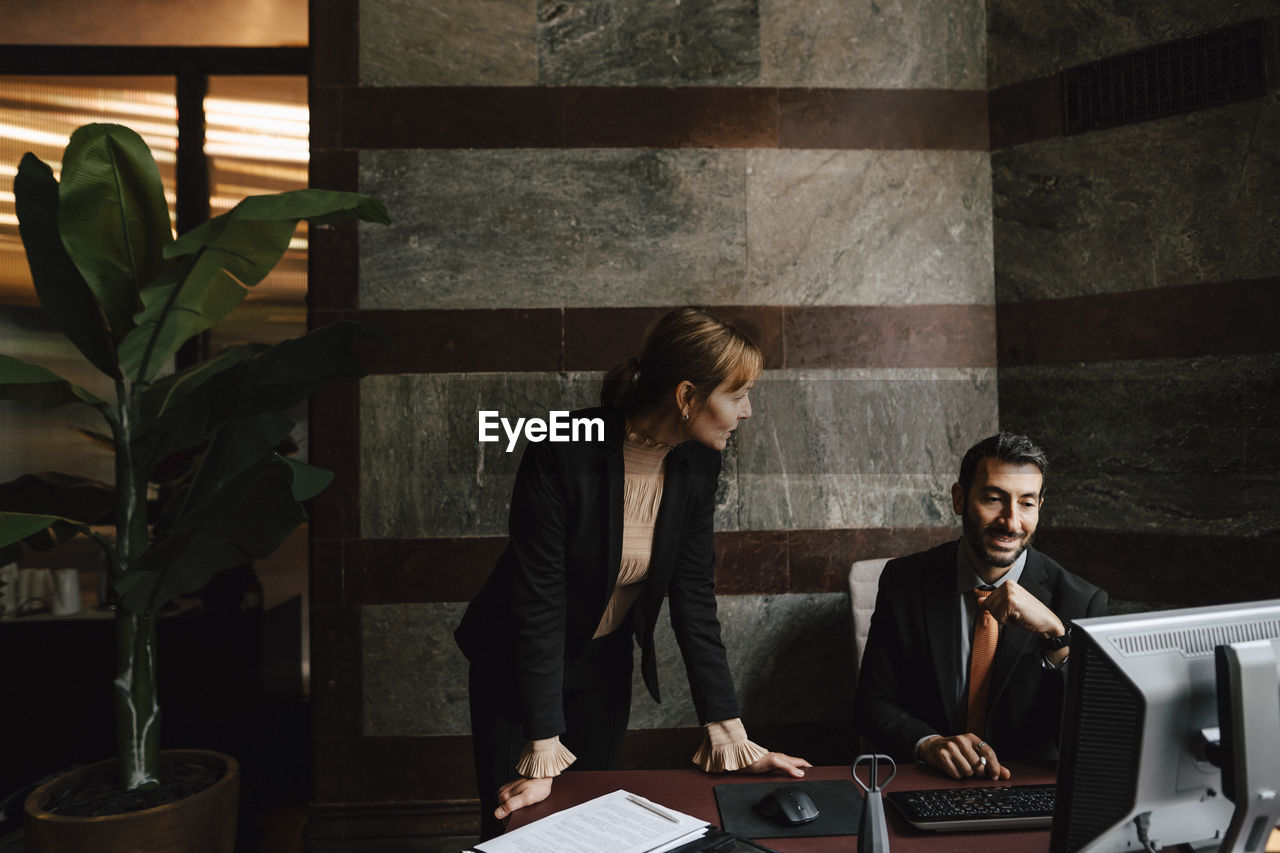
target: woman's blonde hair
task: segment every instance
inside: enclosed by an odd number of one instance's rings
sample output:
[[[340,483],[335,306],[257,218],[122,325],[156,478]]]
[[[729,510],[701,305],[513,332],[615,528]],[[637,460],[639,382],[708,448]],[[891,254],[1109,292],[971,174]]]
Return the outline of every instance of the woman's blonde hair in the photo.
[[[672,310],[650,331],[640,355],[610,370],[605,378],[602,393],[602,405],[623,410],[628,415],[646,412],[656,407],[680,383],[687,380],[695,386],[695,401],[699,404],[726,380],[735,389],[755,379],[762,370],[763,358],[759,349],[745,334],[726,321],[705,310],[693,306]]]

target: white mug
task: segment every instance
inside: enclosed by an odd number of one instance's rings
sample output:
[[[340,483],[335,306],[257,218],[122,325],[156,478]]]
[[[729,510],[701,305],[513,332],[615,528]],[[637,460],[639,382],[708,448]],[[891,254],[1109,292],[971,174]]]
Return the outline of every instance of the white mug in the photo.
[[[81,591],[79,573],[76,568],[63,568],[55,571],[51,607],[53,615],[73,615],[81,612]]]
[[[52,570],[45,568],[22,568],[19,573],[17,586],[18,594],[17,610],[19,616],[50,610],[53,590]]]

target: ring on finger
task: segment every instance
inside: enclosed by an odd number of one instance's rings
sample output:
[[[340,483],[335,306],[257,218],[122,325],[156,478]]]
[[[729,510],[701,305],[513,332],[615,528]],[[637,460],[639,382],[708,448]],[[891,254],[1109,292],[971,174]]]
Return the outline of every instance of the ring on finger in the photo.
[[[975,751],[979,751],[988,745],[984,740],[979,742],[975,748]]]

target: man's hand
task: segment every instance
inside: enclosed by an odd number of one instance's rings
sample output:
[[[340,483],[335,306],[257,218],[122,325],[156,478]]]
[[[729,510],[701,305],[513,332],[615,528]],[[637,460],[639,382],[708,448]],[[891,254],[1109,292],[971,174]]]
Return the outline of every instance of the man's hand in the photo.
[[[1062,622],[1051,609],[1015,581],[1009,580],[999,586],[986,597],[979,606],[989,611],[997,621],[1003,624],[1014,625],[1045,638],[1062,636],[1066,631]]]
[[[798,758],[775,752],[770,752],[762,756],[753,763],[742,768],[743,772],[756,773],[765,773],[774,770],[779,770],[795,777],[805,776],[803,768],[812,768],[811,764],[802,758]]]
[[[921,758],[954,779],[970,778],[1009,779],[1012,773],[1000,764],[993,748],[975,734],[968,733],[949,737],[937,736],[921,744],[918,749]]]
[[[502,786],[498,793],[499,806],[495,809],[494,816],[499,819],[503,819],[513,812],[523,807],[540,802],[548,797],[552,788],[553,777],[539,778],[525,778],[521,777]]]

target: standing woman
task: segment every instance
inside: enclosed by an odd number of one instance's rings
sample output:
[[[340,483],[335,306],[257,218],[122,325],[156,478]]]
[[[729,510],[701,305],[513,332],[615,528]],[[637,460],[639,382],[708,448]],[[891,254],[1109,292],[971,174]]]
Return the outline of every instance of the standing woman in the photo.
[[[660,702],[653,637],[664,596],[669,597],[671,622],[685,663],[696,712],[707,732],[692,761],[708,772],[780,770],[801,777],[807,761],[766,750],[746,739],[715,614],[713,518],[722,451],[739,422],[752,414],[748,394],[763,366],[759,349],[732,325],[699,308],[682,308],[665,315],[647,338],[642,354],[606,375],[600,408],[574,412],[574,416],[604,420],[604,440],[528,443],[519,468],[510,505],[509,544],[454,635],[469,661],[471,719],[484,839],[501,833],[500,820],[516,809],[546,799],[555,776],[565,769],[610,769],[617,764],[629,716],[634,642],[640,645],[642,675],[650,693]]]

